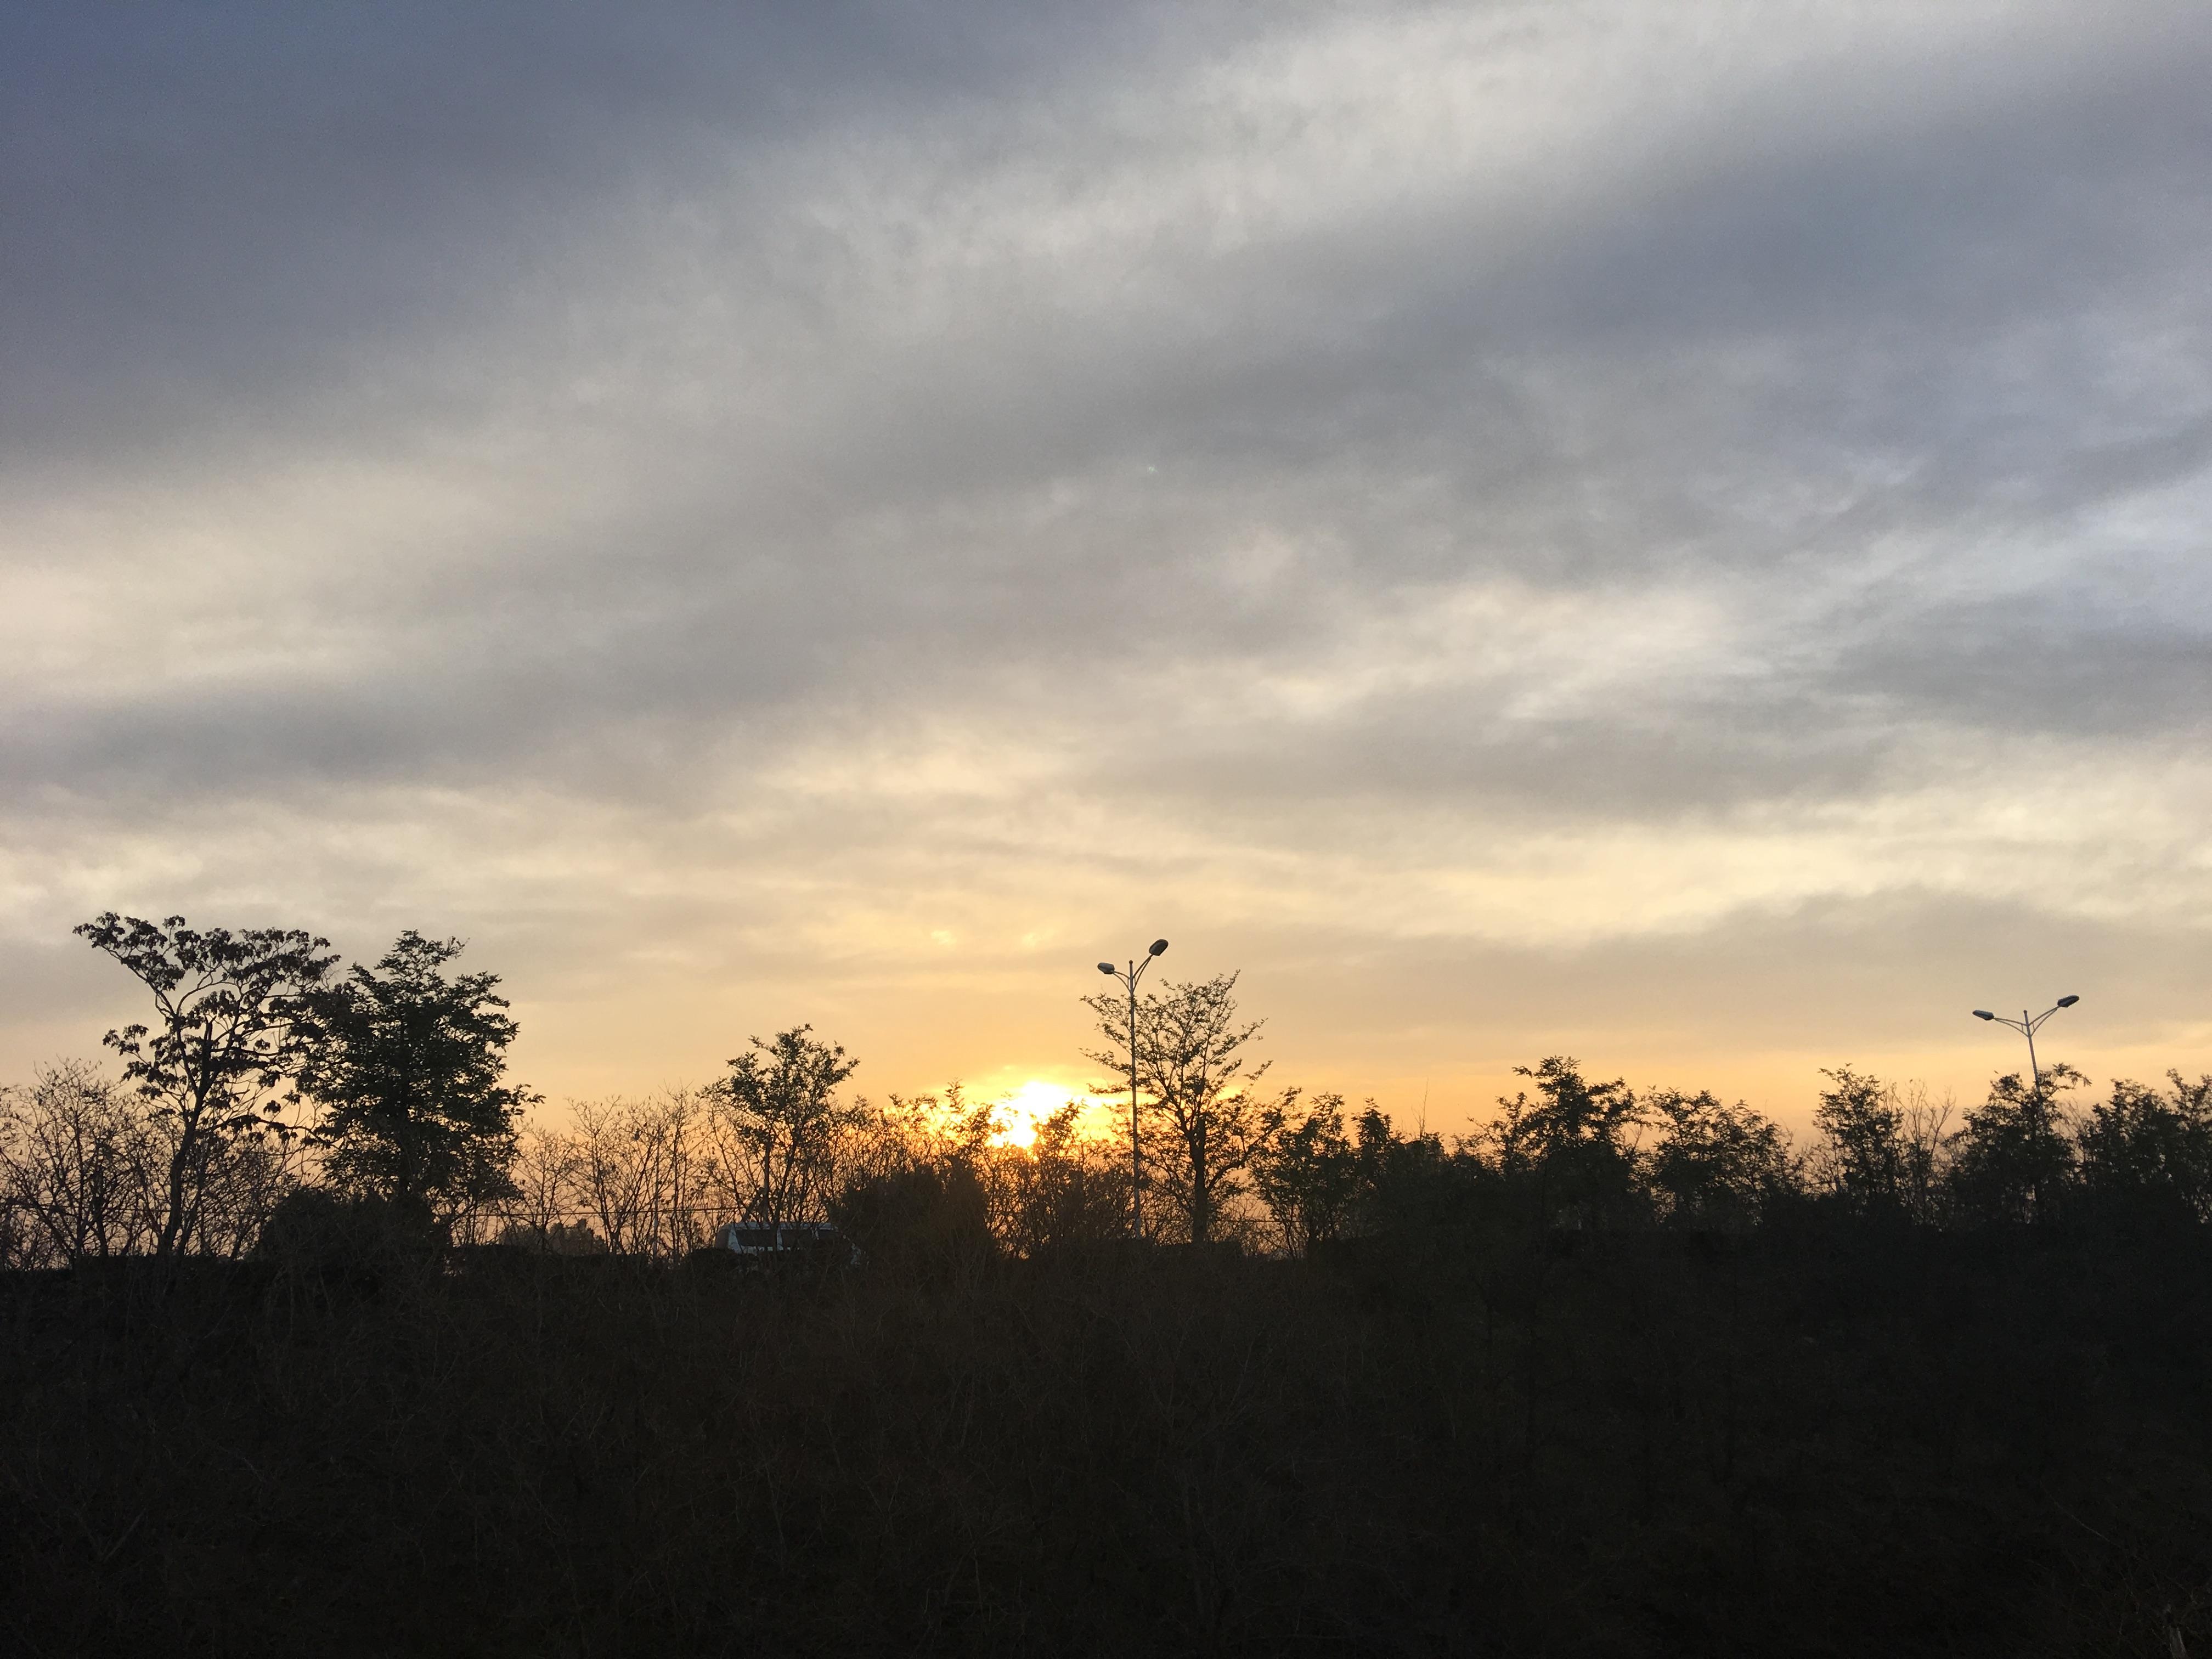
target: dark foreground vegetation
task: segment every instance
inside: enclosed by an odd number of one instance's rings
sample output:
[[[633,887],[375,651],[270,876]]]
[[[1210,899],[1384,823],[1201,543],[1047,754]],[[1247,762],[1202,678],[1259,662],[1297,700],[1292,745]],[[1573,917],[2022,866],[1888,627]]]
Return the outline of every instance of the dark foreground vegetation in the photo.
[[[2112,1082],[2101,1098],[2069,1066],[2003,1077],[1965,1111],[1844,1066],[1827,1073],[1806,1145],[1741,1103],[1592,1079],[1555,1055],[1471,1136],[1403,1133],[1382,1110],[1267,1083],[1228,975],[1091,1006],[1139,1098],[1136,1143],[1094,1138],[1073,1105],[1014,1145],[988,1102],[850,1096],[854,1060],[803,1026],[753,1042],[705,1088],[572,1106],[567,1127],[528,1121],[537,1097],[504,1079],[514,1026],[491,975],[447,972],[461,945],[407,933],[380,963],[338,975],[319,939],[107,916],[80,929],[150,994],[152,1020],[107,1035],[122,1076],[70,1062],[0,1096],[0,1655],[1397,1654],[2203,1654],[2212,1651],[2212,1079]],[[781,1235],[809,1249],[746,1259],[711,1242]]]
[[[2212,1251],[2203,1231],[1770,1226],[1756,1235],[1510,1233],[1449,1224],[1277,1261],[1173,1249],[1047,1251],[1029,1261],[953,1251],[884,1267],[750,1274],[711,1256],[682,1266],[500,1250],[96,1266],[9,1277],[0,1306],[0,1649],[14,1654],[2041,1654],[2173,1653],[2212,1635]]]

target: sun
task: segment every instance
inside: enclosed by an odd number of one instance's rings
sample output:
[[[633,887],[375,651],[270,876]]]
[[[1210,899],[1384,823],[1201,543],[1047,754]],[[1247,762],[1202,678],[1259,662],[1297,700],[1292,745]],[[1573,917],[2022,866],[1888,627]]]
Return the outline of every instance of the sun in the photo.
[[[1026,1147],[1033,1144],[1039,1123],[1073,1101],[1089,1109],[1100,1103],[1097,1097],[1062,1083],[1032,1078],[1002,1096],[997,1103],[1002,1115],[1002,1124],[994,1139],[1000,1144]]]

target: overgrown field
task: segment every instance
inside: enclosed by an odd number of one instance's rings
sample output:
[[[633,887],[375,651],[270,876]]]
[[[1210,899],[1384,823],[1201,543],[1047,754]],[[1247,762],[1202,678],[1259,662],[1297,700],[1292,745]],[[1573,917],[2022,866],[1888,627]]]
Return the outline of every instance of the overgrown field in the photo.
[[[1967,1232],[1826,1227],[1747,1236],[1414,1233],[1275,1261],[1175,1249],[939,1259],[807,1277],[495,1251],[362,1266],[189,1261],[12,1276],[0,1292],[0,1650],[30,1655],[1146,1654],[2107,1654],[2212,1650],[2212,1244],[2203,1229],[2097,1237],[2051,1227]]]

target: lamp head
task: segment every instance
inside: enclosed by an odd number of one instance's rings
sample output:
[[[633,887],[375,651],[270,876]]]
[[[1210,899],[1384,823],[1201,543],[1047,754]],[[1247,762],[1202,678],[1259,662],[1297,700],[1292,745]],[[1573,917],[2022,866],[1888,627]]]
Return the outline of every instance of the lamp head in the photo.
[[[1101,973],[1110,976],[1115,975],[1117,971],[1112,963],[1109,962],[1100,962],[1097,965]]]
[[[1984,1021],[1992,1021],[1996,1018],[1992,1012],[1976,1009],[1973,1012],[1974,1017]]]
[[[1165,951],[1170,943],[1164,938],[1154,941],[1150,946],[1148,954],[1152,957],[1158,957]]]
[[[2067,995],[2057,1000],[2056,1006],[2059,1008],[2069,1007],[2076,1004],[2080,1000],[2079,995]]]

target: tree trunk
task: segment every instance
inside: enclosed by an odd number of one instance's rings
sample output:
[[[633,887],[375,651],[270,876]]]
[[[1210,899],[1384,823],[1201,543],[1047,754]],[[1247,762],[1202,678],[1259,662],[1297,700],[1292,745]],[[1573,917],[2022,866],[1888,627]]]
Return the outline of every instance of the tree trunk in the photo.
[[[1192,1243],[1201,1245],[1209,1242],[1211,1221],[1210,1187],[1206,1161],[1206,1122],[1201,1111],[1194,1127],[1191,1148],[1193,1156],[1191,1219]]]
[[[182,1251],[185,1216],[185,1190],[190,1159],[197,1153],[198,1137],[194,1125],[188,1121],[180,1130],[179,1139],[170,1160],[165,1212],[156,1246],[156,1258],[166,1261]]]

